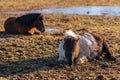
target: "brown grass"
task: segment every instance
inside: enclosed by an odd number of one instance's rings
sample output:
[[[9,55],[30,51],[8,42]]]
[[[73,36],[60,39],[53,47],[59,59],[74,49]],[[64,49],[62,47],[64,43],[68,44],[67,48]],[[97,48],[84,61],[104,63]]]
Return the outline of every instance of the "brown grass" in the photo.
[[[54,34],[44,33],[40,35],[31,35],[33,36],[27,35],[15,35],[4,33],[4,27],[3,29],[4,22],[8,17],[13,16],[21,16],[19,15],[9,15],[1,14],[0,17],[0,79],[5,80],[19,80],[17,79],[24,80],[30,80],[28,79],[35,80],[68,80],[81,80],[87,80],[85,79],[92,80],[102,77],[106,80],[113,79],[120,79],[120,61],[117,63],[110,61],[102,59],[100,60],[96,60],[84,64],[80,64],[72,66],[72,68],[71,68],[63,62],[64,63],[59,63],[57,62],[58,52],[57,52],[59,41],[61,40],[66,29],[71,29],[77,33],[77,34],[81,33],[78,31],[82,28],[86,28],[91,32],[97,32],[102,34],[106,36],[110,49],[113,53],[114,56],[119,60],[120,60],[120,37],[119,39],[120,33],[120,17],[115,17],[95,16],[74,15],[56,14],[43,14],[44,16],[44,21],[46,28],[48,27],[52,27],[59,28],[62,32],[59,34]],[[31,5],[32,6],[34,7],[33,10],[39,6],[36,7],[35,4],[33,6],[32,3],[30,5],[29,4],[27,9],[26,6],[24,6],[20,7],[20,4],[27,4],[29,1],[27,0],[26,1],[26,3],[25,3],[21,2],[22,0],[9,0],[11,1],[4,4],[7,4],[5,9],[4,7],[1,11],[2,11],[12,10],[8,6],[13,3],[9,3],[12,1],[15,2],[18,1],[22,3],[18,4],[16,3],[13,4],[17,5],[13,9],[14,10],[23,10],[31,9],[33,8],[28,7]],[[102,5],[102,3],[108,5],[110,3],[105,3],[104,0],[98,4],[98,2],[94,4],[91,3],[94,1],[90,0],[91,4],[89,5]],[[75,2],[66,4],[68,3],[66,2],[71,0],[63,0],[66,1],[65,7],[66,6],[73,6],[71,5],[76,3]],[[53,2],[50,2],[51,6],[55,5],[56,7],[55,3],[57,3],[57,1],[63,1],[61,0],[57,0]],[[44,4],[39,5],[42,6],[41,9],[44,5],[46,7],[45,3],[46,4],[48,4],[49,3],[45,0],[40,0],[44,2]],[[117,4],[113,4],[111,3],[116,2],[119,0],[109,0],[112,6]],[[8,0],[1,1],[1,5],[3,2]],[[59,6],[63,6],[62,2]],[[31,1],[29,2],[35,1],[36,0],[29,0]],[[82,4],[85,1],[81,1]]]

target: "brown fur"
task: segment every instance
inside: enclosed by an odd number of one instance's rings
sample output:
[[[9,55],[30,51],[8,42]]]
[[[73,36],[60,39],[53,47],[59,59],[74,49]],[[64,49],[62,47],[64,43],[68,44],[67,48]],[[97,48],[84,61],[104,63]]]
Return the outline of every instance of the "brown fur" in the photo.
[[[96,41],[98,45],[98,57],[103,55],[104,53],[104,57],[110,59],[112,58],[111,54],[112,55],[111,51],[110,51],[104,36],[96,33],[91,33],[96,40]]]
[[[79,39],[75,40],[75,42],[74,47],[75,45],[74,50],[74,54],[73,52],[72,57],[73,55],[72,60],[74,60],[74,62],[75,62],[79,55],[80,54],[78,54],[80,49],[79,48]]]

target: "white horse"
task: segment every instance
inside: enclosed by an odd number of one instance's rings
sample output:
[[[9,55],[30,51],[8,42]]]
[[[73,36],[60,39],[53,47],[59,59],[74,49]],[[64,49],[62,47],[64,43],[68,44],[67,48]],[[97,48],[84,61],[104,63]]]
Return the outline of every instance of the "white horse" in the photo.
[[[69,31],[65,31],[67,32],[65,33],[63,38],[59,45],[58,52],[59,52],[59,56],[58,61],[68,60],[67,61],[70,66],[71,66],[73,62],[76,63],[79,61],[82,63],[84,63],[88,61],[98,57],[103,54],[103,52],[107,53],[105,55],[106,58],[114,59],[113,58],[115,59],[116,58],[112,57],[107,45],[103,36],[98,34],[93,34],[86,32],[87,33],[83,33],[79,35],[75,34],[72,30],[67,30]]]

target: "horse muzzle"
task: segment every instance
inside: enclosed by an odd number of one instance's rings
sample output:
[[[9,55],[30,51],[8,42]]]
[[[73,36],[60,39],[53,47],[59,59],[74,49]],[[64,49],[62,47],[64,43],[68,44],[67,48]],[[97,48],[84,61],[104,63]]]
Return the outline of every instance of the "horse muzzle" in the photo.
[[[41,32],[45,32],[45,28],[44,27],[41,31]]]
[[[72,60],[67,60],[69,66],[73,65],[72,64]]]

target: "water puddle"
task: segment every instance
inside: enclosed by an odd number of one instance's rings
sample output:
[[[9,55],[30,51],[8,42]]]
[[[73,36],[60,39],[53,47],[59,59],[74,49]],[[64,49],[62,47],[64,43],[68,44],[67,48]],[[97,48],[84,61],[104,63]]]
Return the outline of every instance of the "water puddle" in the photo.
[[[4,14],[19,14],[34,13],[47,13],[45,14],[53,13],[57,13],[62,14],[60,13],[67,14],[73,14],[88,15],[99,15],[114,16],[120,16],[120,6],[83,6],[79,7],[74,7],[60,8],[51,8],[39,10],[33,10],[27,11],[23,11],[9,12],[1,12]]]
[[[63,30],[57,28],[51,27],[49,27],[45,29],[45,32],[48,33],[59,33]]]
[[[58,30],[58,29],[50,27],[48,28],[46,28],[45,32],[51,32],[57,30]]]

